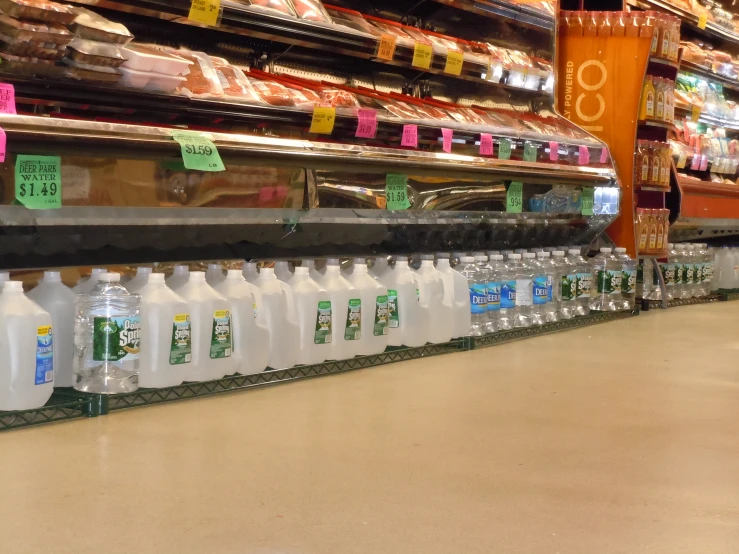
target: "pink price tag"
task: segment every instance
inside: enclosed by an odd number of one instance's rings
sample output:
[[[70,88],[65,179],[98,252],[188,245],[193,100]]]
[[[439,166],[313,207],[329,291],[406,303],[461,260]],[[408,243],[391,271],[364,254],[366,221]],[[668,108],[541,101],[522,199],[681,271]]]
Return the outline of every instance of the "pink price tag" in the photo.
[[[608,157],[608,148],[606,147],[601,150],[599,162],[603,164],[607,163]]]
[[[403,125],[403,133],[401,142],[401,146],[416,147],[418,146],[418,132],[417,125]]]
[[[700,154],[694,153],[692,158],[690,170],[698,170],[700,166],[701,158]]]
[[[580,165],[589,165],[590,161],[589,149],[585,146],[579,146],[578,163]]]
[[[480,156],[493,156],[493,139],[491,134],[485,133],[481,133],[480,146]]]
[[[6,152],[6,135],[5,131],[1,128],[0,129],[0,163],[5,162]]]
[[[443,140],[443,151],[447,153],[451,153],[452,147],[453,132],[452,129],[443,128],[441,129]]]
[[[550,151],[549,153],[549,157],[550,161],[554,162],[558,161],[558,154],[559,156],[558,150],[559,146],[558,142],[554,141],[550,141],[549,144]]]
[[[373,109],[359,109],[357,114],[358,116],[358,124],[355,137],[360,138],[375,138],[377,130],[377,112]]]
[[[705,155],[701,157],[700,169],[698,170],[702,171],[706,171],[708,167],[708,156]]]
[[[0,83],[0,113],[13,114],[17,114],[16,110],[14,86],[10,84]]]

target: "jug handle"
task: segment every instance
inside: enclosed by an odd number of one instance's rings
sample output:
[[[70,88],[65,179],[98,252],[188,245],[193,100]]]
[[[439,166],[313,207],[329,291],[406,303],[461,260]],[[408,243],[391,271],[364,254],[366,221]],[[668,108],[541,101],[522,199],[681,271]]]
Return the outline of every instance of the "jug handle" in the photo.
[[[283,282],[279,281],[280,286],[284,295],[286,299],[287,309],[287,315],[289,320],[292,321],[297,322],[298,318],[294,295],[292,290],[290,286]]]

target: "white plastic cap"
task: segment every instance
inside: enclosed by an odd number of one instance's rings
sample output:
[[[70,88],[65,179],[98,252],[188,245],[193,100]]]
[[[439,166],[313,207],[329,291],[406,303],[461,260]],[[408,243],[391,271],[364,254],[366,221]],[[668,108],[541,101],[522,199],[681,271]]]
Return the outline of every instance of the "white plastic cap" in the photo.
[[[527,252],[522,255],[524,259],[532,259],[536,258],[536,254],[531,252]]]
[[[199,271],[194,271],[190,272],[190,279],[189,277],[190,282],[205,282],[205,272]]]
[[[304,266],[300,266],[295,268],[295,275],[300,276],[305,275],[309,275],[309,268]]]
[[[436,254],[436,258],[439,259],[450,259],[450,257],[451,257],[449,253],[445,253],[441,252]]]
[[[675,246],[676,251],[677,250],[683,250],[685,249],[685,245],[681,244],[679,244]]]
[[[356,267],[356,265],[367,265],[366,258],[360,257],[356,257],[353,259],[353,263]]]
[[[569,249],[568,252],[570,254],[580,255],[581,253],[582,252],[578,249]]]
[[[556,250],[552,252],[552,256],[555,257],[564,257],[565,253],[564,251],[560,250]]]
[[[208,265],[208,269],[211,270],[222,270],[222,267],[220,263],[211,263]]]
[[[10,280],[9,272],[0,272],[0,283],[6,282]]]
[[[151,275],[153,272],[153,268],[148,266],[142,266],[137,268],[137,275]]]
[[[160,283],[165,283],[165,277],[163,273],[151,273],[148,280],[149,283],[159,284]]]
[[[613,250],[617,253],[624,253],[626,252],[626,248],[622,247],[618,247]]]
[[[22,281],[5,281],[3,287],[3,292],[23,292],[23,285]]]
[[[520,260],[521,258],[521,254],[516,253],[513,253],[509,254],[509,259],[516,260]]]
[[[98,276],[102,274],[107,272],[107,269],[105,268],[93,268],[91,274],[93,276]]]
[[[541,252],[541,251],[537,253],[537,258],[544,258],[542,259],[550,258],[551,256],[551,252],[549,251],[545,251]]]
[[[475,262],[475,258],[470,256],[463,256],[460,261],[464,263],[473,263]]]
[[[495,261],[503,261],[504,257],[503,255],[499,254],[495,254],[490,257]]]
[[[675,247],[675,244],[673,243],[668,243],[668,248],[672,249],[673,248]]]
[[[481,255],[478,255],[474,256],[474,261],[479,262],[485,262],[488,260],[487,256]]]
[[[328,258],[326,262],[326,265],[329,266],[338,266],[339,264],[339,259],[337,258]]]
[[[613,251],[611,248],[603,247],[598,250],[602,253],[607,253],[609,254],[613,252]]]
[[[43,280],[53,282],[61,282],[61,275],[59,271],[45,271],[44,274]],[[4,281],[2,280],[4,279],[0,278],[0,282]]]
[[[121,275],[117,273],[107,272],[99,275],[99,280],[103,282],[107,282],[114,283],[120,282]]]
[[[432,254],[422,254],[420,257],[421,260],[428,261],[433,261],[434,259],[434,255]]]
[[[274,276],[274,268],[268,267],[262,267],[260,271],[260,275]]]

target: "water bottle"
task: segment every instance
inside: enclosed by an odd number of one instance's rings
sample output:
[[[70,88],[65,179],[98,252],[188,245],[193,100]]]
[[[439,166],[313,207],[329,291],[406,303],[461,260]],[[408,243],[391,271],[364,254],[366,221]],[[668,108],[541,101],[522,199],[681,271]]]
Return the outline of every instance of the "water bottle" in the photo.
[[[701,291],[702,273],[703,265],[698,246],[694,244],[686,245],[686,254],[690,262],[692,270],[691,275],[692,278],[688,284],[691,295],[691,297],[696,298],[701,296]]]
[[[551,252],[545,250],[537,253],[537,260],[544,269],[544,272],[547,277],[547,302],[545,305],[545,318],[546,322],[556,322],[559,318],[558,314],[559,302],[555,295],[556,290],[555,283],[559,285],[559,270],[558,266],[551,257]]]
[[[462,267],[460,272],[467,280],[469,289],[471,316],[472,324],[469,335],[472,336],[480,336],[485,335],[488,323],[487,310],[487,288],[473,257],[463,256],[460,261]]]
[[[492,254],[490,257],[491,276],[487,284],[488,304],[488,313],[489,323],[495,331],[511,329],[512,325],[509,318],[501,322],[500,311],[501,313],[501,277],[505,272],[505,266],[503,262],[503,256],[499,254]]]
[[[617,308],[613,301],[612,294],[614,289],[614,285],[613,281],[616,273],[611,254],[611,248],[601,248],[600,253],[591,260],[591,264],[595,281],[595,289],[591,295],[590,304],[590,309],[596,311],[616,311]],[[620,287],[620,278],[618,286]]]
[[[667,301],[671,300],[677,296],[679,298],[679,293],[677,290],[677,269],[675,244],[669,242],[667,252],[668,252],[667,261],[659,263],[660,268],[667,292]]]
[[[558,278],[554,285],[554,293],[557,302],[559,319],[570,319],[574,317],[577,309],[576,290],[577,277],[573,266],[566,260],[564,251],[560,250],[556,250],[552,252],[552,259],[557,267]]]
[[[577,306],[575,315],[582,316],[588,315],[590,311],[589,305],[590,301],[593,278],[593,274],[589,264],[582,256],[579,249],[570,249],[568,252],[568,261],[573,267],[576,277],[576,292]]]
[[[497,260],[498,264],[496,268],[497,274],[497,280],[500,284],[500,306],[497,326],[500,331],[513,329],[514,325],[514,320],[516,293],[516,287],[515,276],[510,267],[511,260],[506,261],[500,260],[504,256],[501,254]]]
[[[523,256],[523,263],[530,270],[532,277],[532,296],[531,319],[533,325],[543,325],[546,321],[546,307],[549,302],[548,293],[548,276],[543,267],[536,259],[536,254],[532,253],[525,253]]]
[[[138,374],[140,347],[140,298],[138,294],[130,294],[120,283],[120,275],[115,273],[104,273],[99,275],[99,281],[90,293],[77,295],[74,341],[74,388],[83,392],[107,394],[137,391],[139,384]]]
[[[703,276],[701,290],[703,296],[707,296],[711,294],[712,290],[712,285],[714,270],[714,259],[713,254],[706,243],[700,243],[704,266],[703,271]]]
[[[533,277],[531,272],[528,267],[521,262],[522,254],[514,253],[509,256],[510,261],[508,265],[510,271],[512,275],[512,279],[507,285],[509,289],[507,296],[513,299],[514,303],[513,316],[513,327],[528,327],[532,325],[531,313],[532,303],[532,287]],[[503,284],[503,292],[505,292],[506,284]]]
[[[675,258],[676,268],[676,275],[677,293],[676,298],[685,299],[691,298],[692,294],[692,281],[693,275],[692,258],[689,257],[685,245],[679,244],[675,246],[676,254]]]
[[[625,310],[630,310],[634,309],[635,301],[637,264],[636,260],[631,259],[624,248],[619,247],[615,249],[616,258],[620,262],[622,271],[621,290],[622,301],[621,308]]]
[[[486,311],[487,321],[485,325],[485,333],[492,333],[498,330],[495,319],[491,318],[490,314],[491,310],[491,301],[493,278],[492,268],[487,261],[487,256],[477,253],[474,258],[478,268],[479,278],[485,285],[486,289]]]

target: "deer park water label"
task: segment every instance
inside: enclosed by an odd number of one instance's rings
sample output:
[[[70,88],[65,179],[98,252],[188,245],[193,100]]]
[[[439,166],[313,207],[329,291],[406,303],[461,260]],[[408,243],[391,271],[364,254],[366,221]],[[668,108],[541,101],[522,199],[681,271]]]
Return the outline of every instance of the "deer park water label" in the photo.
[[[579,146],[578,159],[578,165],[588,165],[590,162],[590,158],[589,149],[585,146]]]
[[[399,174],[386,174],[386,185],[385,189],[386,195],[386,209],[391,210],[405,210],[409,208],[411,204],[408,196],[407,185],[407,176]]]
[[[221,159],[215,144],[208,138],[199,133],[191,132],[172,132],[172,138],[180,144],[183,162],[186,169],[213,172],[225,171],[225,167]]]
[[[480,152],[479,152],[481,156],[493,156],[493,139],[491,134],[487,133],[481,133],[480,146]]]
[[[377,130],[377,113],[375,109],[363,108],[358,110],[357,114],[358,118],[358,124],[355,137],[360,138],[375,138]]]
[[[0,113],[12,114],[16,114],[15,94],[13,85],[4,83],[0,83]]]
[[[396,47],[396,36],[388,33],[383,33],[380,37],[380,39],[378,43],[377,58],[382,60],[391,61],[393,60]]]
[[[414,48],[414,53],[412,62],[412,66],[419,68],[426,69],[430,68],[433,56],[433,50],[431,45],[418,42],[416,42]]]
[[[416,147],[418,146],[418,130],[417,125],[404,125],[403,130],[401,142],[401,146]]]
[[[559,146],[558,142],[554,141],[550,141],[549,144],[550,149],[549,156],[550,161],[554,162],[558,161],[558,157],[559,153],[558,152]]]
[[[205,24],[211,26],[216,26],[217,24],[220,10],[220,0],[192,0],[191,6],[188,16],[189,20]]]
[[[594,188],[590,187],[583,187],[581,195],[581,214],[585,216],[593,216],[594,194]]]
[[[458,76],[461,75],[462,68],[464,60],[464,53],[451,50],[447,50],[447,57],[444,72],[450,74]]]
[[[511,213],[522,213],[523,197],[522,191],[523,183],[519,182],[511,182],[506,193],[506,212]]]
[[[309,132],[317,134],[332,134],[335,123],[336,115],[336,110],[334,107],[318,106],[314,106],[313,114]]]
[[[498,159],[506,160],[510,159],[511,155],[512,145],[510,140],[505,138],[499,138]]]
[[[29,209],[56,209],[62,207],[61,157],[57,156],[18,155],[16,159],[15,170],[15,199]]]
[[[452,147],[453,133],[452,129],[443,128],[441,129],[443,140],[443,151],[447,153],[451,153]]]
[[[525,142],[524,147],[523,160],[527,162],[537,162],[537,153],[538,147],[530,142]]]

